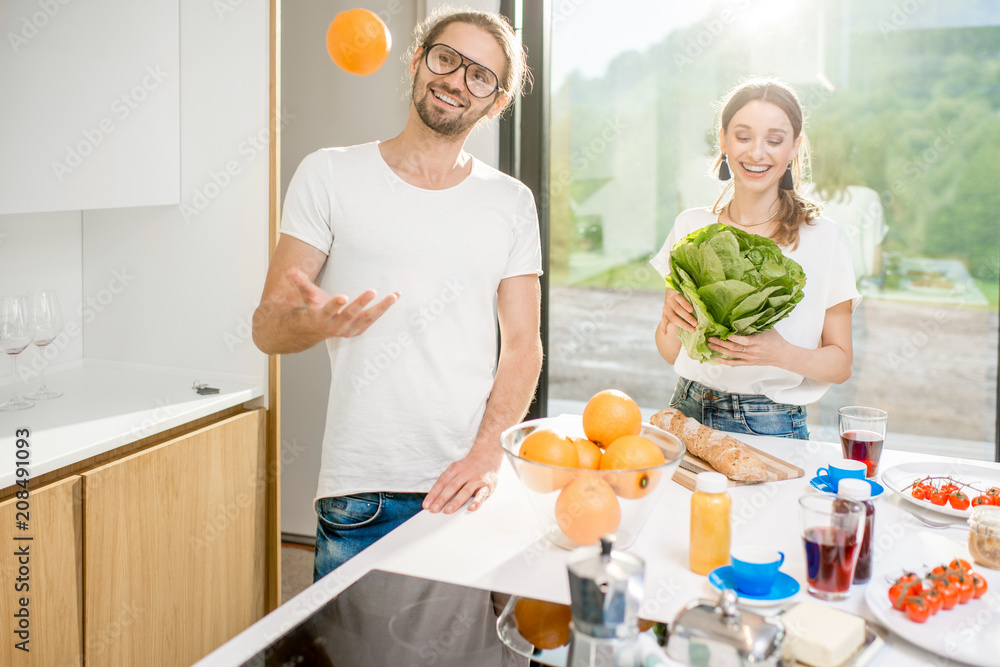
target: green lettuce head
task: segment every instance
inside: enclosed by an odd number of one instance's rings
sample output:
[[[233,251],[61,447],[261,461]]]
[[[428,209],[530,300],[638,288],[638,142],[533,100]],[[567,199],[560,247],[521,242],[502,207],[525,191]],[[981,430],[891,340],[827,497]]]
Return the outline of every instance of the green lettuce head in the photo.
[[[677,242],[670,254],[670,273],[665,275],[667,285],[682,294],[693,305],[698,324],[693,334],[680,329],[679,336],[689,356],[696,361],[715,363],[714,359],[723,355],[708,348],[708,339],[713,336],[726,340],[733,334],[750,335],[770,329],[776,323],[786,317],[802,298],[806,277],[800,265],[783,255],[778,245],[771,239],[751,234],[730,226],[716,223],[696,231]]]

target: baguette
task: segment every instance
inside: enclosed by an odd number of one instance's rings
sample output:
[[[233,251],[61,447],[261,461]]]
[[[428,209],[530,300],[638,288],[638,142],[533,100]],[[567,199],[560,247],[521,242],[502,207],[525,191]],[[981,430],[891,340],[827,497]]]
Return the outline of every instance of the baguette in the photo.
[[[666,408],[653,415],[650,420],[651,424],[675,435],[683,441],[689,452],[707,462],[716,470],[733,480],[755,482],[767,481],[769,477],[767,469],[757,456],[744,443],[719,431],[703,425],[673,408]]]

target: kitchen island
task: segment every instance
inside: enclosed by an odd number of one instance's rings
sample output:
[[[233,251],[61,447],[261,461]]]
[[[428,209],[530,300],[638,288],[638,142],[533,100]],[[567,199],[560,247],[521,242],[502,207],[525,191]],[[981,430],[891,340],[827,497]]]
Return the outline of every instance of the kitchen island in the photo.
[[[548,544],[510,465],[505,460],[497,493],[477,512],[462,511],[452,516],[423,512],[353,559],[278,608],[197,664],[204,667],[240,666],[373,569],[480,589],[569,603],[569,590],[565,563],[568,552]],[[732,487],[733,544],[765,544],[786,553],[782,570],[798,581],[803,589],[785,605],[808,598],[797,499],[814,491],[808,481],[817,468],[841,456],[839,444],[740,436],[749,444],[806,470],[802,478],[751,486]],[[637,542],[628,551],[645,559],[645,594],[640,616],[667,623],[693,599],[718,597],[705,578],[687,568],[690,491],[671,481]],[[887,566],[917,539],[952,540],[956,551],[964,552],[968,531],[965,521],[927,512],[928,519],[948,524],[948,528],[932,529],[909,512],[910,504],[888,489],[876,501],[876,530],[873,547],[873,587],[885,573]],[[990,590],[976,604],[980,607],[971,640],[986,660],[1000,664],[1000,572],[975,566],[988,579]],[[888,667],[955,664],[889,633],[885,647],[870,664]],[[960,460],[885,450],[880,470],[910,462],[938,462],[943,473]],[[874,621],[876,617],[865,601],[865,586],[856,585],[846,601],[828,604]],[[999,474],[1000,464],[973,462]],[[970,632],[967,624],[954,632]],[[779,608],[757,610],[771,613]]]

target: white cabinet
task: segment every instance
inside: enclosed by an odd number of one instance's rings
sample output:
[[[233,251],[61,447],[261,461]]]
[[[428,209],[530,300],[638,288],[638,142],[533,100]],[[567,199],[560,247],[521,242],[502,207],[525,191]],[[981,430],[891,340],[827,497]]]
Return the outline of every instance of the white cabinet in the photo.
[[[0,106],[0,214],[177,204],[180,200],[180,75],[179,0],[89,0],[83,3],[66,0],[6,0],[0,4],[0,25],[4,25],[5,43],[0,50],[0,82],[5,100]]]

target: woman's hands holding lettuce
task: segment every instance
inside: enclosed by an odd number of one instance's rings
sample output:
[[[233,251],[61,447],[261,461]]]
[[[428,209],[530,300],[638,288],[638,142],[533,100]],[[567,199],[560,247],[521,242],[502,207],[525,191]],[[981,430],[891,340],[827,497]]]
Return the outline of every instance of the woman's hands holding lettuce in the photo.
[[[692,332],[681,326],[678,334],[690,357],[697,361],[714,363],[721,353],[709,347],[709,338],[728,340],[731,335],[748,336],[771,329],[775,323],[786,317],[802,298],[806,277],[800,265],[783,255],[775,242],[770,239],[745,232],[733,227],[716,223],[690,234],[675,245],[670,255],[670,273],[664,276],[668,286],[681,294],[692,308],[686,317],[674,307],[676,316],[689,321],[697,320]]]

